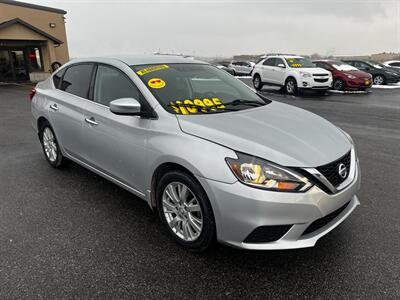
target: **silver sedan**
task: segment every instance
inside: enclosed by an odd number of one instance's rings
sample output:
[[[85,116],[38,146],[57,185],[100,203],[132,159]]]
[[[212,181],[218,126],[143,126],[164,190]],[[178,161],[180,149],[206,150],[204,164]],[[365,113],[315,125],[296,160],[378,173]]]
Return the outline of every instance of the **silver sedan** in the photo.
[[[38,84],[30,94],[32,101],[32,123],[42,145],[45,157],[52,167],[58,168],[68,161],[76,162],[140,197],[158,214],[170,235],[176,242],[192,251],[205,251],[215,240],[235,247],[250,249],[285,249],[310,247],[349,216],[359,203],[356,193],[360,184],[360,168],[354,144],[349,135],[326,120],[307,111],[267,99],[230,75],[214,66],[199,61],[169,56],[153,55],[122,57],[81,59],[74,60],[63,66],[48,79]]]

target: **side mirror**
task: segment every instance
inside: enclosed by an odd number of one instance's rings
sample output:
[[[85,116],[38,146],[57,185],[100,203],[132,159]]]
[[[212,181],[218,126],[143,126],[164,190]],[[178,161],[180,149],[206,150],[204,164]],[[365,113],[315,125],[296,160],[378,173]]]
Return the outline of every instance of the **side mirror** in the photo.
[[[286,68],[284,64],[283,63],[279,63],[277,66],[281,68]]]
[[[119,98],[121,99],[117,99],[110,102],[110,111],[115,114],[120,115],[131,115],[140,116],[141,114],[141,106],[139,102],[136,99],[132,98]]]

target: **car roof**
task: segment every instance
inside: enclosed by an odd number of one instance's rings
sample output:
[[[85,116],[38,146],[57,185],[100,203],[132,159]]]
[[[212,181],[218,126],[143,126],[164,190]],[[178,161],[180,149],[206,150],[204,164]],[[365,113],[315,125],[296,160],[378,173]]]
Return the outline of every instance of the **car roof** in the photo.
[[[131,66],[138,65],[157,64],[164,63],[168,64],[169,63],[189,63],[208,64],[205,62],[180,56],[170,55],[160,55],[119,55],[100,57],[91,57],[75,59],[73,60],[74,62],[93,61],[99,60],[104,61],[108,60],[113,61],[117,60],[121,61],[126,64]]]

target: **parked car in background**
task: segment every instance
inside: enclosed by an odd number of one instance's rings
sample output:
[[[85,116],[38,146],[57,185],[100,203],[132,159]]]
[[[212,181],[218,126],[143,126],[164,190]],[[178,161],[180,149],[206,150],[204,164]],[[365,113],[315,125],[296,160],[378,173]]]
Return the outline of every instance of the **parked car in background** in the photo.
[[[322,237],[335,228],[351,214],[360,203],[356,195],[361,180],[358,156],[352,139],[347,133],[321,117],[302,109],[265,98],[232,76],[204,62],[177,57],[158,55],[148,55],[105,58],[94,58],[71,60],[43,82],[39,83],[31,94],[32,124],[42,145],[44,157],[52,167],[57,168],[69,159],[111,181],[146,201],[151,208],[157,212],[165,229],[174,241],[191,251],[204,251],[216,240],[238,248],[259,250],[288,249],[311,247]]]
[[[343,61],[357,68],[362,71],[364,71],[372,75],[373,79],[373,84],[376,85],[381,85],[385,84],[396,83],[399,81],[398,77],[396,73],[384,68],[381,66],[367,60],[355,59],[345,59]]]
[[[346,63],[339,60],[319,60],[317,61],[313,61],[317,66],[327,70],[331,72],[333,79],[332,89],[336,90],[365,90],[371,87],[372,83],[372,77],[370,74],[360,70]]]
[[[374,61],[368,61],[371,63],[375,66],[377,66],[389,71],[390,71],[396,74],[398,78],[398,83],[400,80],[400,69],[398,68],[393,67],[389,66],[387,66],[384,64]]]
[[[400,60],[393,60],[391,61],[387,61],[383,63],[385,66],[395,68],[400,69]]]
[[[251,75],[252,72],[255,65],[255,63],[254,62],[246,61],[233,61],[227,66],[230,68],[234,70],[234,75]]]
[[[264,84],[274,85],[283,87],[287,94],[295,94],[302,89],[323,91],[324,92],[330,88],[332,84],[332,76],[330,72],[317,66],[309,60],[300,56],[275,55],[273,56],[269,56],[259,62],[255,67],[253,71],[253,84],[256,90],[260,90]]]
[[[220,69],[225,71],[232,75],[235,75],[235,73],[234,69],[218,64],[215,64],[213,65]]]

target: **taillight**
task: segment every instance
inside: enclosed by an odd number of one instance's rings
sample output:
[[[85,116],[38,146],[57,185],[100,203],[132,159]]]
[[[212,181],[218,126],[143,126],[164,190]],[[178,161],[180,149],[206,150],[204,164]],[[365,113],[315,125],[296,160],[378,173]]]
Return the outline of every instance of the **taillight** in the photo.
[[[31,102],[36,93],[36,89],[34,88],[30,90],[29,95],[29,99]]]

